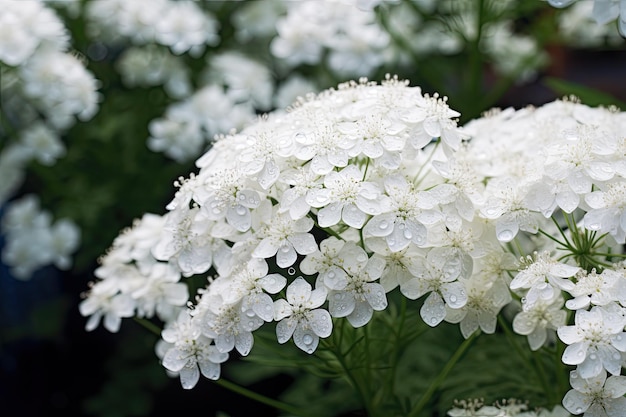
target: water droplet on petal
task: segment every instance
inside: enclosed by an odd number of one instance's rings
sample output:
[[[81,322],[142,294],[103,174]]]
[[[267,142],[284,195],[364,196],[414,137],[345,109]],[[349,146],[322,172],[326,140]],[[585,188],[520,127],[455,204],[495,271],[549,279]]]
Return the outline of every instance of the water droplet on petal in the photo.
[[[592,354],[588,357],[592,360],[596,360],[597,359],[597,355],[596,354]],[[581,353],[583,352],[578,352]]]
[[[508,242],[512,240],[514,236],[514,235],[513,231],[509,230],[501,230],[497,235],[497,239],[504,242]]]
[[[304,344],[309,345],[312,343],[313,343],[313,338],[309,335],[305,335],[303,338],[303,340]]]
[[[433,318],[430,319],[430,321],[433,326],[436,325],[438,320],[437,319],[433,317]]]
[[[576,414],[578,414],[582,413],[583,410],[582,407],[577,407],[576,410]]]
[[[455,303],[457,301],[457,297],[455,295],[451,295],[450,297],[450,301],[453,303]]]
[[[413,236],[412,232],[408,229],[404,230],[403,234],[405,238],[411,240]]]
[[[291,267],[287,269],[289,270],[287,271],[289,275],[294,275],[296,272],[295,268]]]
[[[381,221],[379,224],[379,229],[384,230],[385,230],[389,227],[389,223],[386,221]]]
[[[236,209],[236,213],[241,216],[245,214],[246,212],[246,208],[244,206],[238,205]]]

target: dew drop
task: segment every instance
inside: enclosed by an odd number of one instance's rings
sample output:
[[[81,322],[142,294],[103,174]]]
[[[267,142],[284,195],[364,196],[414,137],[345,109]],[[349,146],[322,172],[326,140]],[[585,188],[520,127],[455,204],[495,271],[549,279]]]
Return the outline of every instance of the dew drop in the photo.
[[[455,303],[457,301],[457,297],[455,295],[451,295],[450,297],[450,301],[453,303]]]
[[[291,267],[287,270],[288,274],[294,276],[296,272],[295,268]]]
[[[254,325],[254,322],[253,321],[249,321],[248,324],[248,325],[251,329]]]
[[[522,297],[521,299],[521,303],[524,304],[527,302],[526,297]]]
[[[288,246],[284,245],[286,246],[281,246],[280,251],[281,249],[281,252],[285,253],[289,252],[290,249],[289,246]]]
[[[249,317],[254,317],[255,315],[254,311],[251,309],[250,309],[246,311],[246,315]]]
[[[308,348],[306,351],[307,353],[312,354],[314,350],[312,348]]]
[[[359,253],[361,254],[357,255],[356,260],[360,263],[366,262],[368,259],[367,255],[363,253]]]
[[[212,208],[212,213],[216,215],[221,213],[221,209],[220,211],[219,207],[216,206]]]
[[[580,351],[577,353],[577,356],[582,357],[584,354],[584,352]]]
[[[313,338],[309,335],[305,335],[303,338],[303,340],[304,344],[309,345],[313,343]]]
[[[382,230],[386,230],[389,226],[389,223],[387,221],[384,221],[380,222],[378,227]]]
[[[236,213],[241,216],[245,214],[246,212],[246,208],[244,206],[238,205],[236,209]]]
[[[582,407],[577,407],[576,410],[576,414],[578,414],[582,413],[583,410]]]
[[[335,273],[331,271],[332,272],[328,272],[327,276],[329,277],[327,278],[334,279],[336,275]]]
[[[341,301],[342,300],[345,298],[345,294],[341,293],[336,293],[334,296],[335,300]]]
[[[407,229],[405,230],[404,230],[403,234],[406,239],[412,239],[413,235],[411,231]]]
[[[433,317],[433,318],[430,319],[431,325],[433,325],[433,326],[437,324],[437,319]]]
[[[596,360],[597,359],[597,355],[596,354],[592,354],[588,357],[592,360]],[[578,352],[581,353],[583,352]]]
[[[514,236],[514,235],[513,231],[509,230],[501,230],[497,235],[498,240],[505,242],[508,242],[512,240]]]
[[[244,194],[240,194],[238,198],[239,198],[239,200],[243,202],[244,201],[246,200],[246,196]]]

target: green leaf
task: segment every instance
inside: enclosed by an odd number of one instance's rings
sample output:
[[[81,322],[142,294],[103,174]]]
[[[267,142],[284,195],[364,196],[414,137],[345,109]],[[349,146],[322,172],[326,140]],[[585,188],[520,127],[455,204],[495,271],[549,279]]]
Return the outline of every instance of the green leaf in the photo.
[[[613,105],[621,109],[626,109],[626,103],[611,95],[605,92],[582,85],[556,78],[548,77],[544,81],[547,87],[551,89],[558,94],[564,96],[573,95],[577,97],[585,104],[591,106],[606,106]]]

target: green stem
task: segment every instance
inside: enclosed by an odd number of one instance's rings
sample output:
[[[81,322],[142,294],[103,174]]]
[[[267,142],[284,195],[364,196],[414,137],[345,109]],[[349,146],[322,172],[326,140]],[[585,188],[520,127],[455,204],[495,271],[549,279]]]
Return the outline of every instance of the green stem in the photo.
[[[428,390],[424,394],[416,405],[409,414],[408,417],[415,417],[420,416],[423,409],[431,399],[433,395],[443,382],[456,364],[471,345],[480,333],[480,331],[475,331],[471,336],[462,342],[453,355],[435,379],[429,386]]]
[[[136,322],[151,332],[160,337],[161,336],[161,332],[162,330],[158,326],[146,319],[145,318],[133,317],[134,321]]]
[[[309,416],[313,417],[313,415],[306,412],[304,408],[299,408],[265,396],[240,386],[232,382],[223,379],[220,379],[213,381],[217,384],[229,390],[251,399],[275,408],[295,416]]]

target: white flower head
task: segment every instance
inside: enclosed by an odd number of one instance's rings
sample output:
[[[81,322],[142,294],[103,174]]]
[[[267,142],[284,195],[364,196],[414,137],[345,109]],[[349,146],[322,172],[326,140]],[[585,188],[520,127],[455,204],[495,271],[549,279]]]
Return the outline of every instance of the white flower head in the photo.
[[[327,292],[324,287],[313,290],[310,284],[301,277],[297,277],[287,288],[286,299],[279,299],[274,302],[274,318],[277,322],[276,332],[279,343],[284,343],[293,337],[294,342],[298,348],[310,354],[314,352],[318,346],[320,337],[325,338],[331,335],[332,329],[332,322],[330,314],[327,310],[320,308],[326,301]]]
[[[626,377],[622,376],[610,376],[608,379],[606,372],[602,371],[596,376],[589,378],[583,378],[578,371],[570,371],[570,383],[573,389],[567,392],[563,400],[563,406],[570,412],[576,415],[583,414],[588,417],[618,417],[622,416],[626,407],[626,399],[623,394],[626,394]]]

